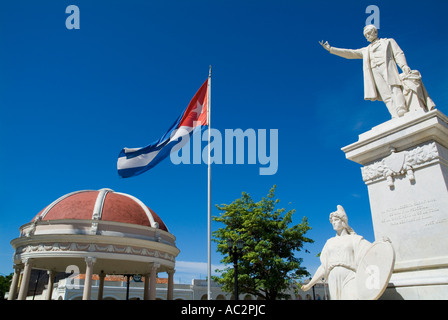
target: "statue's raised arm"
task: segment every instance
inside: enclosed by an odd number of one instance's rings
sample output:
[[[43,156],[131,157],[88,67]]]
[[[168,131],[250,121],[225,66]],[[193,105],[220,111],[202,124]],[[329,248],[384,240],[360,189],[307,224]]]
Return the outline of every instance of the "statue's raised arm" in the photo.
[[[420,73],[416,70],[412,71],[409,67],[403,52],[394,39],[382,39],[378,38],[378,32],[375,26],[369,25],[364,28],[364,35],[366,39],[370,44],[366,47],[359,49],[343,49],[330,46],[328,41],[320,41],[319,44],[330,53],[348,59],[363,59],[364,87],[364,99],[373,101],[377,100],[382,101],[386,104],[388,110],[393,118],[401,117],[406,113],[412,111],[423,111],[427,112],[435,107],[435,105],[428,95],[422,83]],[[398,74],[397,64],[404,73]],[[420,88],[423,90],[418,90],[414,88]]]

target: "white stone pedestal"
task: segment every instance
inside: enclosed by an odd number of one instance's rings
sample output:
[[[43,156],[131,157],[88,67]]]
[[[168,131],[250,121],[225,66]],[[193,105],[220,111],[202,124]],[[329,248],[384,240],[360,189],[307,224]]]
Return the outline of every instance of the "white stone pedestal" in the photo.
[[[437,109],[426,113],[413,113],[397,119],[393,119],[375,127],[359,136],[359,141],[343,148],[347,158],[362,165],[362,177],[368,188],[374,231],[376,241],[386,236],[391,240],[396,256],[394,271],[387,289],[381,299],[448,299],[448,118]]]

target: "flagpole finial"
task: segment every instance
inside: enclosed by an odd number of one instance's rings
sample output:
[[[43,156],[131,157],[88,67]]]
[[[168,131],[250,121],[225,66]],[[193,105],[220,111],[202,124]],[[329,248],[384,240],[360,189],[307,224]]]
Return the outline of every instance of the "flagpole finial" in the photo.
[[[209,77],[211,77],[212,67],[213,66],[209,65]]]

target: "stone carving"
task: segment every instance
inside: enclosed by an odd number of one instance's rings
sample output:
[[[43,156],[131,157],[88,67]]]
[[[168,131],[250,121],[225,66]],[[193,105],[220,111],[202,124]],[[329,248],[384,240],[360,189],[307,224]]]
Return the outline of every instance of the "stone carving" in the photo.
[[[373,244],[356,234],[352,228],[348,225],[348,218],[342,206],[338,205],[337,211],[330,213],[330,221],[336,233],[336,237],[328,239],[320,255],[321,264],[313,277],[308,284],[302,285],[302,290],[307,291],[319,280],[325,279],[328,283],[331,300],[354,300],[371,298],[375,299],[380,296],[386,287],[391,274],[394,260],[392,247],[382,241]],[[379,259],[378,256],[384,256],[386,260]],[[377,272],[373,276],[372,272]]]
[[[369,165],[361,168],[362,175],[364,182],[373,181],[378,179],[385,178],[388,182],[388,186],[393,189],[394,185],[394,176],[405,175],[411,183],[415,183],[414,170],[419,166],[435,159],[438,157],[437,147],[435,141],[421,146],[419,146],[411,150],[398,152],[393,148],[391,148],[391,153],[388,157]]]
[[[400,78],[402,82],[403,88],[403,92],[407,107],[409,112],[420,111],[420,110],[429,111],[435,108],[435,104],[429,96],[425,88],[421,79],[421,75],[419,71],[414,70],[409,73],[404,73],[400,74]]]
[[[416,70],[411,70],[408,65],[404,54],[394,39],[381,39],[377,37],[378,31],[374,25],[369,25],[364,28],[364,35],[370,44],[366,47],[356,50],[331,47],[328,42],[321,41],[320,44],[328,51],[333,54],[349,59],[363,59],[364,87],[364,99],[373,101],[378,100],[384,102],[388,110],[393,118],[400,117],[409,112],[420,111],[422,110],[426,112],[433,109],[435,105],[429,96],[422,82],[420,73]],[[397,63],[403,72],[400,76],[397,68]]]
[[[90,231],[92,235],[96,235],[98,231],[99,220],[98,217],[93,216],[92,221],[92,223]]]
[[[123,246],[102,244],[98,244],[68,243],[40,243],[32,246],[32,244],[20,247],[16,251],[16,255],[26,254],[36,252],[49,252],[72,251],[77,252],[81,251],[96,252],[101,252],[125,254],[132,254],[160,258],[171,261],[175,260],[174,256],[167,253],[163,253],[156,250],[149,250],[145,248],[136,247],[130,246]]]
[[[25,236],[27,237],[31,237],[34,233],[36,229],[38,223],[42,220],[41,216],[40,216],[33,220],[33,221],[30,228],[29,229],[26,233]]]

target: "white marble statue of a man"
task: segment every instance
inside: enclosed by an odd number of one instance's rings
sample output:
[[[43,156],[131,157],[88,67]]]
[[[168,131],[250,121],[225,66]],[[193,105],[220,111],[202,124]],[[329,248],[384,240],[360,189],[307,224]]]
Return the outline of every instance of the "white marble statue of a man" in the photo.
[[[411,75],[413,71],[409,68],[404,54],[394,39],[378,38],[378,31],[374,25],[367,25],[364,29],[364,36],[370,44],[366,47],[354,50],[337,48],[330,46],[328,42],[321,41],[320,44],[328,51],[333,54],[349,59],[363,59],[364,91],[364,99],[373,101],[378,100],[384,102],[393,118],[401,117],[409,110],[409,106],[406,102],[403,92],[403,83],[398,71],[397,64],[403,72],[404,76]],[[421,100],[425,98],[420,96]],[[419,77],[418,81],[422,80]]]
[[[355,233],[353,229],[348,224],[348,219],[343,206],[337,205],[337,211],[330,213],[330,221],[333,227],[336,232],[336,236],[328,239],[320,255],[321,264],[313,277],[308,284],[302,285],[301,289],[305,291],[309,290],[314,284],[323,278],[327,281],[331,300],[355,300],[359,299],[355,278],[358,266],[366,251],[371,247],[371,243]]]

